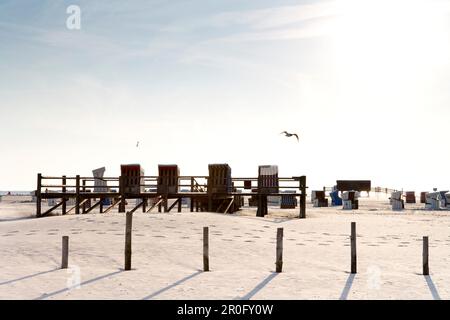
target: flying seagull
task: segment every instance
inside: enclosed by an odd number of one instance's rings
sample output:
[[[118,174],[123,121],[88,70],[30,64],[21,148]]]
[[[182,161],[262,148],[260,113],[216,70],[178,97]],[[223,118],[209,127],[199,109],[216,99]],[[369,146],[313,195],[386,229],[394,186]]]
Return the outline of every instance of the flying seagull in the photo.
[[[286,131],[284,131],[279,134],[285,134],[286,137],[290,137],[295,136],[299,142],[299,138],[297,134],[295,133],[289,133]]]
[[[140,146],[139,145],[139,141],[137,141],[136,147]]]

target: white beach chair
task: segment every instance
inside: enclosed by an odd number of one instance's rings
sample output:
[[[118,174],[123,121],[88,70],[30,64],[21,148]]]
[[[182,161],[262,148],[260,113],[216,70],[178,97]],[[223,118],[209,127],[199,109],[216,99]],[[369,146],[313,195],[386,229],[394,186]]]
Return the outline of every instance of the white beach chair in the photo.
[[[402,197],[402,192],[400,191],[394,191],[396,192],[392,192],[391,195],[390,201],[392,206],[392,210],[400,210],[404,209],[404,203]]]
[[[426,209],[435,210],[439,210],[440,208],[440,202],[441,196],[440,192],[431,192],[426,195],[426,203],[425,207]]]

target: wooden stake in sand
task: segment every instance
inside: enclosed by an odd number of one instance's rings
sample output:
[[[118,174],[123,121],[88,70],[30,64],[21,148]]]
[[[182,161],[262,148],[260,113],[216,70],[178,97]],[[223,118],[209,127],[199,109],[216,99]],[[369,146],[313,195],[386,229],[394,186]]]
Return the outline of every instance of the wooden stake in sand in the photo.
[[[208,227],[204,227],[203,230],[203,270],[205,271],[209,271],[209,229]]]
[[[132,246],[131,248],[132,242],[132,221],[133,213],[131,212],[127,212],[126,215],[126,220],[125,241],[125,270],[131,270],[131,264]]]
[[[277,236],[276,255],[276,272],[282,272],[283,258],[283,228],[277,228]]]
[[[68,267],[68,263],[69,245],[69,237],[67,236],[63,236],[62,239],[62,260],[61,269],[67,269]]]
[[[351,238],[350,236],[351,244],[351,272],[352,274],[356,274],[357,272],[357,261],[356,242],[356,224],[355,222],[351,222]]]
[[[428,248],[429,248],[428,244],[429,242],[428,236],[424,236],[423,239],[423,275],[429,275],[429,252]]]

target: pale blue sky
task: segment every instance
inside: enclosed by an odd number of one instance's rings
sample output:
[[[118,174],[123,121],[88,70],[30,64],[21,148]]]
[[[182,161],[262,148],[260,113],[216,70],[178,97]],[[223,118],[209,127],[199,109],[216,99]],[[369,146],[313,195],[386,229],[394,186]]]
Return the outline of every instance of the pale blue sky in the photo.
[[[307,175],[310,187],[332,186],[336,179],[349,178],[373,179],[374,185],[410,189],[450,188],[450,151],[446,141],[450,112],[450,1],[356,0],[330,1],[224,1],[8,1],[0,0],[0,97],[1,125],[0,190],[34,188],[37,171],[49,175],[75,174],[90,175],[92,169],[106,165],[108,175],[118,175],[120,163],[142,163],[148,175],[157,174],[157,163],[178,163],[182,174],[206,174],[208,162],[229,162],[235,175],[256,175],[259,164],[278,164],[282,175]],[[66,8],[73,3],[81,7],[81,30],[66,29]],[[300,132],[301,140],[299,144],[278,134],[284,130]]]

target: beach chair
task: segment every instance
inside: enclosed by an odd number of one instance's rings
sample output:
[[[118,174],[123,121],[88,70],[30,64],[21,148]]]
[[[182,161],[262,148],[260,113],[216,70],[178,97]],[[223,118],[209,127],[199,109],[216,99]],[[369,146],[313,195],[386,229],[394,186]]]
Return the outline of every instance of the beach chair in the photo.
[[[359,192],[353,190],[351,191],[345,191],[342,193],[343,207],[344,210],[348,210],[357,209],[359,208],[359,204],[358,200],[357,200],[359,196]]]
[[[315,198],[313,202],[313,206],[316,207],[328,207],[328,200],[325,196],[325,192],[320,190],[316,190],[315,193]]]
[[[394,192],[391,193],[390,201],[391,199],[392,210],[400,210],[404,209],[404,201],[402,198],[402,192],[400,191],[396,191]]]
[[[413,191],[409,191],[405,192],[405,202],[408,203],[416,203],[416,199],[415,192]]]
[[[420,203],[421,203],[425,204],[426,202],[426,196],[428,192],[421,192],[420,195]]]
[[[332,200],[331,205],[334,206],[338,206],[343,205],[342,202],[342,198],[339,197],[339,191],[335,190],[335,191],[330,192],[330,196]]]
[[[440,203],[441,193],[439,192],[431,192],[426,194],[426,202],[425,207],[426,209],[435,210],[439,210],[440,208]]]
[[[446,208],[448,204],[447,198],[446,195],[448,193],[448,189],[447,191],[439,191],[440,195],[440,205],[442,208]]]

